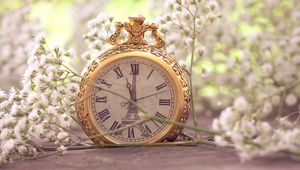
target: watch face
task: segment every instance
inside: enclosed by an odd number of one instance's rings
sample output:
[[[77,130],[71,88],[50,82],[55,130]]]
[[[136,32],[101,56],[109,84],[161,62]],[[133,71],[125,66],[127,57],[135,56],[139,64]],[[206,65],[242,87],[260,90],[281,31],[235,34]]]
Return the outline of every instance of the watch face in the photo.
[[[102,88],[110,90],[136,102],[141,108],[149,114],[157,118],[170,120],[174,114],[175,104],[175,91],[171,80],[164,70],[164,68],[151,60],[140,57],[126,57],[108,64],[100,72],[95,82]],[[111,131],[126,126],[143,119],[141,112],[135,105],[118,96],[108,92],[94,88],[91,98],[92,110],[96,123],[103,133],[104,132]],[[135,142],[142,142],[151,138],[161,133],[165,129],[167,124],[156,121],[149,120],[138,125],[115,133],[110,136],[116,140],[124,143]]]

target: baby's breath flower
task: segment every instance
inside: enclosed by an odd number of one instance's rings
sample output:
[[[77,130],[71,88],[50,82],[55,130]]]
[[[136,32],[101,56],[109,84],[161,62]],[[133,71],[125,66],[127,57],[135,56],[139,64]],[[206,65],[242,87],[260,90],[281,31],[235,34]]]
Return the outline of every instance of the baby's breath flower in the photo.
[[[30,8],[27,6],[22,7],[22,8],[7,12],[1,15],[0,32],[0,82],[1,80],[0,88],[7,90],[12,86],[19,87],[21,86],[20,80],[26,68],[27,61],[29,57],[34,46],[34,42],[33,37],[34,37],[41,33],[41,29],[38,24],[31,21],[29,19]]]
[[[2,141],[1,146],[1,148],[2,154],[6,154],[10,152],[15,148],[16,142],[14,139],[8,139],[10,140]]]
[[[223,130],[227,130],[232,129],[235,124],[235,122],[239,119],[240,115],[240,114],[234,111],[233,110],[232,108],[228,108],[224,110],[223,110],[220,116],[219,123],[220,121],[220,125]]]
[[[0,99],[6,98],[7,95],[6,94],[4,91],[0,90]]]
[[[288,94],[285,100],[285,101],[288,106],[292,106],[296,104],[297,104],[297,97],[293,94]]]
[[[28,118],[30,121],[35,122],[39,119],[38,111],[36,110],[37,109],[33,110],[29,113]]]
[[[69,52],[64,56],[65,52],[59,47],[54,47],[52,52],[46,46],[45,38],[39,37],[37,40],[37,45],[41,50],[29,57],[28,68],[25,72],[23,80],[23,89],[18,89],[12,88],[7,95],[1,91],[0,98],[0,128],[1,148],[0,155],[2,160],[0,160],[2,162],[12,161],[19,158],[23,155],[35,155],[36,153],[35,145],[30,142],[36,140],[36,139],[50,141],[59,144],[64,141],[68,142],[70,137],[68,132],[63,129],[70,129],[71,121],[70,115],[75,114],[75,108],[70,104],[75,102],[78,88],[76,84],[72,83],[70,78],[65,77],[67,69],[62,66],[63,57],[71,57],[73,53]]]
[[[179,1],[169,0],[164,4],[166,4],[162,16],[158,17],[158,23],[160,23],[160,32],[165,35],[166,47],[167,52],[177,57],[181,57],[180,59],[184,59],[189,55],[194,44],[198,44],[201,39],[201,33],[208,24],[208,20],[211,24],[216,19],[218,15],[217,2],[215,1],[202,4],[203,3],[196,3],[193,1]],[[197,55],[201,56],[205,53],[201,53],[206,50],[200,51],[195,48],[193,52]],[[209,6],[209,10],[207,14],[204,12],[205,6]],[[195,25],[195,33],[193,33],[193,28]],[[211,16],[205,18],[204,15]]]
[[[262,107],[262,112],[263,116],[266,116],[272,113],[273,109],[273,106],[271,102],[264,102],[263,109]]]
[[[114,18],[110,16],[105,13],[99,13],[97,17],[88,21],[87,28],[88,26],[88,31],[89,32],[84,35],[85,42],[87,43],[88,49],[88,50],[83,53],[82,52],[81,58],[84,60],[89,60],[93,59],[101,54],[101,52],[109,47],[108,39],[110,35],[114,32],[115,29],[114,24]],[[119,39],[123,39],[126,35],[122,33]]]
[[[228,140],[227,142],[224,136],[215,136],[215,141],[217,145],[222,146],[228,146],[229,145]]]
[[[66,152],[67,151],[65,146],[63,145],[59,145],[61,146],[57,148],[57,152],[58,150],[61,154],[65,154]]]
[[[248,103],[246,99],[244,98],[246,97],[241,97],[243,96],[236,98],[233,105],[234,109],[241,113],[243,113],[247,111],[248,109]]]

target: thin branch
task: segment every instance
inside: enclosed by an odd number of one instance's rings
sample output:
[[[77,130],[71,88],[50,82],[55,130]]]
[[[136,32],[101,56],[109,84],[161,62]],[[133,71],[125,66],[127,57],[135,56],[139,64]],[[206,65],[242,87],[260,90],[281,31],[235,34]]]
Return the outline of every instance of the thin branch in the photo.
[[[198,125],[195,110],[195,104],[193,90],[193,82],[192,78],[193,72],[193,64],[195,52],[196,35],[196,17],[193,17],[193,29],[192,40],[193,38],[192,45],[192,50],[190,62],[189,75],[189,80],[191,96],[191,103],[192,105],[191,110],[193,118],[193,123],[195,127],[198,127]],[[196,9],[195,16],[196,16],[198,12],[198,8],[196,5]]]
[[[167,146],[194,146],[199,144],[203,144],[208,145],[215,146],[217,145],[213,142],[205,141],[202,140],[198,141],[191,140],[187,141],[169,142],[162,142],[146,144],[134,144],[130,143],[120,144],[103,144],[99,145],[81,146],[67,147],[68,149],[66,150],[80,150],[87,149],[104,148],[111,148],[130,147],[148,147]],[[55,151],[58,149],[55,147],[49,147],[45,146],[44,145],[43,150],[48,151]]]

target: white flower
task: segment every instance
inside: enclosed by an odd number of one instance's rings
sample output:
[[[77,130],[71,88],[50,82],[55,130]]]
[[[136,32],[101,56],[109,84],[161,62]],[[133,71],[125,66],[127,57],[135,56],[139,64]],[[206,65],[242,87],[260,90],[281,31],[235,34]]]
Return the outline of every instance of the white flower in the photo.
[[[25,155],[27,152],[28,154],[28,149],[23,145],[22,145],[17,148],[18,152]]]
[[[0,129],[2,129],[4,127],[8,126],[10,124],[14,124],[16,121],[15,117],[12,116],[14,115],[8,114],[4,114],[1,121],[0,125]]]
[[[202,46],[198,48],[196,48],[196,51],[195,51],[197,55],[197,56],[202,57],[205,55],[206,55],[207,51],[208,50],[204,47]]]
[[[11,108],[10,114],[11,113],[13,115],[17,114],[18,110],[19,110],[19,106],[17,104],[13,104]]]
[[[88,23],[88,27],[89,31],[84,35],[85,41],[86,42],[89,49],[83,53],[82,52],[81,58],[85,60],[89,60],[99,56],[100,53],[110,45],[107,41],[108,36],[112,34],[113,33],[115,29],[114,24],[114,18],[109,16],[108,15],[104,13],[100,13],[96,18],[89,21]],[[121,39],[125,37],[125,34],[121,33],[120,38]]]
[[[256,133],[256,131],[254,121],[242,121],[240,126],[238,128],[240,129],[237,129],[237,130],[242,132],[243,136],[250,138],[252,138]]]
[[[57,151],[61,152],[59,153],[65,154],[67,150],[67,148],[63,145],[59,145],[61,146],[57,148]]]
[[[192,46],[193,40],[192,38],[186,38],[185,41],[185,45],[190,46]]]
[[[235,143],[237,147],[241,147],[239,146],[243,141],[244,137],[243,135],[243,131],[241,131],[239,130],[240,126],[236,125],[234,129],[235,130],[226,131],[225,134]]]
[[[7,128],[5,128],[1,130],[1,136],[0,136],[2,141],[4,141],[10,139],[12,134],[12,130]]]
[[[262,131],[266,132],[267,133],[271,131],[272,129],[272,128],[268,122],[262,122],[260,125]]]
[[[290,93],[292,94],[288,94],[285,100],[285,102],[288,106],[292,106],[296,104],[297,104],[297,98],[294,94]]]
[[[7,153],[11,152],[11,150],[13,150],[16,144],[14,139],[10,139],[6,141],[2,141],[1,145],[1,149],[4,154]]]
[[[17,127],[21,130],[24,130],[25,129],[27,124],[27,120],[26,117],[22,117],[24,118],[19,119],[17,124],[16,127]]]
[[[272,103],[268,102],[264,102],[263,108],[262,111],[263,115],[266,116],[270,114],[270,112],[271,114],[273,110],[273,106]]]
[[[71,121],[70,117],[66,114],[61,114],[63,115],[58,116],[59,122],[62,127],[69,127],[71,125]]]
[[[87,51],[85,52],[81,55],[81,57],[84,61],[85,60],[91,60],[91,56],[89,51]]]
[[[59,132],[57,135],[58,140],[64,140],[70,136],[65,132]]]
[[[5,12],[1,14],[0,41],[0,88],[8,90],[11,86],[20,87],[21,83],[21,77],[24,72],[26,68],[27,60],[31,54],[31,52],[34,47],[34,42],[32,38],[33,37],[41,32],[40,28],[37,24],[30,21],[29,16],[30,10],[27,6],[11,11]]]
[[[41,44],[44,44],[45,43],[45,39],[46,35],[45,33],[40,33],[36,36],[35,41]]]
[[[221,131],[220,124],[218,119],[214,119],[212,125],[212,129],[216,131]]]
[[[239,113],[233,111],[232,108],[226,108],[226,109],[222,111],[220,117],[219,121],[221,126],[223,130],[228,130],[232,129],[239,117],[240,116]]]
[[[246,98],[241,96],[237,98],[236,98],[233,105],[234,109],[241,113],[246,112],[248,109],[249,104],[248,103],[246,99],[244,99]]]
[[[0,89],[0,99],[3,99],[7,97],[6,93]]]
[[[229,145],[228,140],[227,142],[223,136],[215,136],[215,138],[214,138],[217,145],[222,146],[228,146]]]
[[[47,94],[42,94],[41,96],[40,94],[39,103],[42,107],[47,107],[48,106],[50,101],[49,100],[48,96],[45,95]]]
[[[36,109],[32,110],[29,114],[28,119],[33,122],[37,121],[39,118],[38,111],[39,110]]]

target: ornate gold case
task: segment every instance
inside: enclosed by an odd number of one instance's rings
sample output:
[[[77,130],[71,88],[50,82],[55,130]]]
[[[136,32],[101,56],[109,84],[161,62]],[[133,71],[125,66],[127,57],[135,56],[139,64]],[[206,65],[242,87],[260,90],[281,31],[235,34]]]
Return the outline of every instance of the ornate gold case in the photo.
[[[131,23],[116,23],[116,31],[110,38],[110,42],[115,46],[105,52],[88,65],[83,72],[78,95],[78,99],[76,103],[76,108],[78,119],[84,125],[84,130],[88,136],[93,136],[107,133],[102,129],[100,128],[95,120],[93,113],[91,101],[91,96],[95,87],[89,86],[90,82],[95,82],[99,74],[104,71],[105,67],[110,63],[130,57],[138,57],[155,63],[164,70],[165,73],[169,78],[175,90],[175,106],[174,113],[170,120],[182,123],[186,123],[190,108],[190,94],[187,81],[186,81],[184,73],[176,61],[163,51],[160,48],[164,46],[164,42],[157,32],[158,27],[154,24],[149,25],[147,24],[143,24],[144,19],[141,15],[136,17],[129,17]],[[134,143],[150,143],[161,142],[165,140],[171,141],[176,139],[176,137],[181,133],[182,128],[172,124],[167,124],[163,130],[158,134],[147,140],[140,142],[131,142]],[[110,135],[104,135],[91,139],[96,143],[109,143],[120,144],[127,143],[114,138]],[[144,34],[147,30],[151,30],[156,43],[155,45],[149,45],[144,39]],[[117,40],[122,28],[125,28],[128,33],[128,39],[126,42],[119,44]]]

